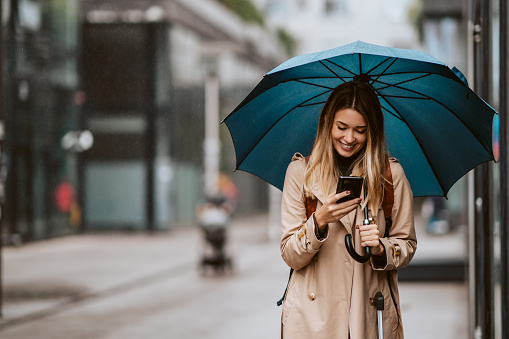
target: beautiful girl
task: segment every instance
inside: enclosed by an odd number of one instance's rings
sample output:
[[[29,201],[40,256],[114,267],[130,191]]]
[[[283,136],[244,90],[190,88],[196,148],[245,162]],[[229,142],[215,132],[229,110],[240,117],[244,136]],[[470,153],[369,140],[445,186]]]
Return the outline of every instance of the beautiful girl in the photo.
[[[289,282],[282,313],[282,338],[323,338],[366,339],[377,338],[377,309],[371,302],[378,291],[384,296],[383,326],[384,338],[403,338],[396,269],[406,266],[413,257],[417,246],[412,209],[413,197],[409,183],[400,164],[385,152],[384,121],[379,99],[367,83],[359,81],[352,81],[340,85],[331,93],[321,113],[315,142],[308,160],[299,154],[295,155],[287,170],[283,192],[281,253],[284,260],[294,271]],[[347,196],[349,192],[335,193],[339,175],[346,176],[351,175],[364,177],[367,199],[357,198],[341,203],[336,202],[341,198]],[[352,233],[357,253],[370,246],[372,255],[371,259],[365,263],[354,261],[345,248],[345,237]],[[391,183],[386,177],[387,166],[392,174],[392,186],[393,190],[392,225],[387,224],[382,207],[385,191]],[[308,217],[305,200],[316,200],[315,212]],[[366,204],[370,209],[371,224],[363,225],[363,211]]]

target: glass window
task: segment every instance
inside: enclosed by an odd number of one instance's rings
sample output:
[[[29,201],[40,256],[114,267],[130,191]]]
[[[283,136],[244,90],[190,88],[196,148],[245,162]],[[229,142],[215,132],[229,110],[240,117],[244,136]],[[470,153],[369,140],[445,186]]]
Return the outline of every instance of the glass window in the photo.
[[[345,14],[346,12],[346,7],[345,0],[326,0],[325,5],[325,13],[328,14]]]

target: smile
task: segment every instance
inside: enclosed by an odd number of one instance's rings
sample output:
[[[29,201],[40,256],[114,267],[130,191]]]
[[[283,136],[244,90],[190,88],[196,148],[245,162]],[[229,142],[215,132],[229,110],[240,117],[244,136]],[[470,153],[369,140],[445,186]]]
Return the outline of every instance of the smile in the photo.
[[[355,145],[356,144],[347,145],[343,143],[340,142],[340,146],[341,145],[343,149],[347,150],[351,150]]]

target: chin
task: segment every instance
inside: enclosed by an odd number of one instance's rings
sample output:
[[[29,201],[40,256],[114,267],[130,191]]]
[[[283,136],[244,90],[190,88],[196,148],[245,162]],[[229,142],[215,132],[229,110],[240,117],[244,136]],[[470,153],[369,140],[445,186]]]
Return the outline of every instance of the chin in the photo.
[[[347,158],[352,156],[356,154],[357,154],[358,150],[356,149],[354,149],[350,151],[346,151],[339,146],[339,150],[338,148],[335,148],[336,152],[341,156]]]

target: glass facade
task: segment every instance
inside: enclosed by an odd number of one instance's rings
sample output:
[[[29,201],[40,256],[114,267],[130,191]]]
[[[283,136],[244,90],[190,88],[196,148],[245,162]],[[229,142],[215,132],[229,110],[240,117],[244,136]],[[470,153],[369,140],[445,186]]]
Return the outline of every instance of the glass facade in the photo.
[[[228,43],[223,53],[201,34],[185,25],[160,23],[104,23],[90,22],[83,25],[83,84],[87,97],[85,125],[95,136],[95,148],[84,154],[84,216],[88,228],[167,229],[172,223],[194,223],[197,205],[204,199],[205,83],[211,69],[218,75],[220,115],[223,119],[233,108],[232,103],[240,102],[264,72],[261,67],[228,52]],[[222,154],[221,169],[229,173],[234,166],[233,150],[229,149]],[[237,185],[254,185],[261,195],[266,195],[266,186],[250,179],[240,179]],[[248,210],[262,209],[266,206],[265,199],[248,200],[250,204]],[[223,146],[231,144],[225,127],[220,134]],[[129,75],[121,71],[129,68]]]
[[[67,133],[77,128],[81,104],[78,93],[78,10],[78,1],[53,0],[49,1],[3,1],[4,15],[3,36],[4,50],[4,107],[7,134],[6,139],[7,163],[9,167],[6,189],[6,200],[4,220],[8,234],[16,235],[18,240],[32,240],[77,232],[81,222],[81,212],[76,198],[79,185],[76,154],[61,147],[61,139]]]

